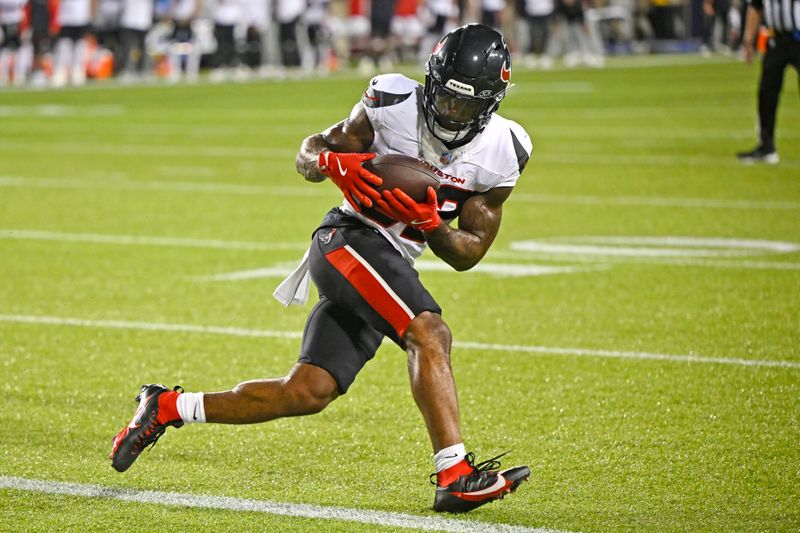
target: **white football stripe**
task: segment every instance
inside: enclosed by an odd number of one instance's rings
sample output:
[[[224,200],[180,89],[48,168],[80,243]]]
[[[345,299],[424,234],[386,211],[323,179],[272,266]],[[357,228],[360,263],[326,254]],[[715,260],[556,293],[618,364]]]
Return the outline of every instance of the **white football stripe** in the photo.
[[[207,239],[143,236],[58,232],[12,229],[0,229],[0,239],[17,240],[39,240],[61,242],[78,242],[123,245],[135,245],[200,248],[265,251],[284,250],[305,250],[309,245],[305,242],[280,242],[234,241]]]
[[[374,510],[280,502],[232,497],[127,489],[87,484],[49,481],[7,476],[0,476],[0,489],[23,491],[91,498],[102,498],[127,502],[195,508],[214,509],[238,512],[254,512],[282,516],[341,521],[400,528],[429,531],[442,531],[458,533],[487,532],[524,533],[559,533],[555,530],[469,520],[460,520],[435,516],[426,516]]]
[[[800,369],[800,361],[732,358],[626,351],[528,345],[516,345],[461,341],[454,341],[452,346],[462,349],[543,354],[558,356],[574,356],[642,360],[652,360],[683,363],[716,364],[751,367],[768,367],[794,369]],[[265,337],[291,339],[302,339],[302,331],[282,331],[182,324],[173,324],[82,319],[78,318],[28,315],[0,314],[0,322],[115,329],[228,335],[246,337]]]
[[[415,315],[405,303],[393,290],[369,263],[362,257],[349,245],[345,245],[344,248],[363,266],[369,271],[371,275],[375,278],[388,294],[401,308],[405,312],[409,318],[413,319]]]

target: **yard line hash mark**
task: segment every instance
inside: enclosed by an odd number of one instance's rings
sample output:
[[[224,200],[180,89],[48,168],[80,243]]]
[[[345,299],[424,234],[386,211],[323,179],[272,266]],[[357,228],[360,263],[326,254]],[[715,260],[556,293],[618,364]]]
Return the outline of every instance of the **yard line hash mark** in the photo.
[[[288,503],[242,498],[116,488],[80,483],[61,482],[6,476],[0,476],[0,489],[4,489],[88,498],[102,498],[126,502],[241,512],[254,512],[272,515],[323,520],[332,520],[431,531],[444,531],[458,533],[476,532],[519,533],[559,533],[555,530],[540,528],[531,528],[506,524],[465,520],[373,510],[306,504]]]
[[[533,345],[488,343],[465,341],[454,341],[452,345],[460,349],[553,355],[636,360],[649,360],[682,363],[717,364],[750,367],[764,367],[800,369],[800,361],[757,359],[748,359],[732,357],[710,357],[693,354],[671,354],[631,351],[539,346]],[[0,322],[115,329],[227,335],[245,337],[260,337],[294,339],[302,339],[302,332],[298,331],[265,330],[245,328],[144,322],[113,320],[95,320],[65,317],[6,314],[0,314]]]

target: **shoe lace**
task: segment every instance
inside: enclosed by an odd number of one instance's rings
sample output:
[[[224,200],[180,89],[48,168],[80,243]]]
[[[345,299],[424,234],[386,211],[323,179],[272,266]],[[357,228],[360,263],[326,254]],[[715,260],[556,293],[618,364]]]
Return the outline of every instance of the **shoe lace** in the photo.
[[[499,459],[509,453],[511,449],[494,457],[476,464],[474,463],[475,457],[473,452],[468,452],[463,459],[474,469],[470,476],[475,476],[487,471],[491,471],[497,469],[502,465]],[[429,478],[432,485],[437,485],[437,473],[432,473]]]

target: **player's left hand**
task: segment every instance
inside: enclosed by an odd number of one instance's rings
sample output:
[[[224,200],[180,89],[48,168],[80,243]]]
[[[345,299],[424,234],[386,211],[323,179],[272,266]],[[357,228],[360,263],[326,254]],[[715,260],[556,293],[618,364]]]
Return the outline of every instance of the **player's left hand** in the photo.
[[[407,225],[425,232],[434,231],[441,223],[441,219],[438,213],[438,204],[436,192],[432,187],[428,187],[426,203],[419,203],[415,201],[399,188],[382,192],[382,198],[375,202],[377,209],[388,216]]]

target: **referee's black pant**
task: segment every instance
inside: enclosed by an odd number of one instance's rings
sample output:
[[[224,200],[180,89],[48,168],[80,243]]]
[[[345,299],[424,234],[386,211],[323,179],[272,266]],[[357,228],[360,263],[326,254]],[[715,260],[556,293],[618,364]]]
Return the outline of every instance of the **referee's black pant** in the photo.
[[[777,107],[783,83],[785,68],[790,64],[795,68],[800,76],[800,40],[796,40],[791,34],[778,34],[769,39],[766,53],[763,57],[758,100],[760,140],[762,147],[768,150],[775,150],[774,134],[775,130]]]

